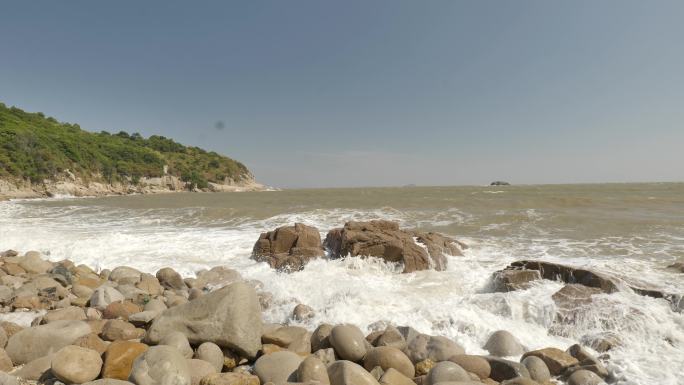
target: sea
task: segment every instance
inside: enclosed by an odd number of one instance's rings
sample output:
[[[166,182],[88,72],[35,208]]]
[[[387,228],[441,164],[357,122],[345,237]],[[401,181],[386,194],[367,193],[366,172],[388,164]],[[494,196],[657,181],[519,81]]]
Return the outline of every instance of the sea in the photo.
[[[487,354],[482,347],[491,333],[502,328],[514,334],[527,349],[568,346],[606,334],[616,335],[622,343],[607,353],[607,365],[615,384],[671,385],[684,383],[684,314],[673,310],[666,300],[642,296],[629,291],[598,295],[570,324],[559,322],[552,296],[564,283],[548,280],[537,281],[528,289],[504,293],[492,292],[491,274],[517,260],[530,259],[549,261],[590,269],[672,293],[684,294],[684,275],[666,267],[684,258],[684,183],[621,184],[308,189],[236,193],[182,193],[91,198],[64,197],[0,202],[0,249],[39,250],[55,261],[66,259],[98,269],[127,265],[149,273],[169,265],[185,276],[217,265],[237,269],[245,278],[259,280],[274,297],[273,305],[264,312],[265,321],[300,325],[312,330],[322,323],[354,323],[367,332],[381,324],[407,325],[427,334],[448,336],[462,345],[468,354]],[[317,227],[323,239],[327,231],[348,222],[374,219],[396,220],[402,227],[441,232],[468,244],[463,256],[449,256],[447,270],[401,274],[401,267],[372,258],[318,259],[296,273],[280,273],[250,258],[253,245],[262,232],[297,222]],[[291,320],[291,311],[300,302],[315,309],[315,318],[301,322]]]

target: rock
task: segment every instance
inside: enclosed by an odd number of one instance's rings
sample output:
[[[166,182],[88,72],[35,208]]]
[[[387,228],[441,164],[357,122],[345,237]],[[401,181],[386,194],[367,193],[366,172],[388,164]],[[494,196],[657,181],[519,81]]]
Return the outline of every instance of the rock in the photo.
[[[196,288],[191,288],[189,291],[188,300],[191,301],[194,299],[198,298],[204,294],[205,293],[201,290]]]
[[[191,343],[213,342],[222,347],[229,348],[249,358],[254,358],[261,347],[262,324],[260,307],[254,289],[243,282],[237,282],[185,304],[164,311],[152,324],[148,331],[147,339],[153,343],[158,343],[164,335],[172,331],[179,331],[186,335]]]
[[[134,361],[129,380],[137,385],[191,385],[191,376],[189,367],[186,359],[174,348],[170,346],[161,345],[151,347]]]
[[[51,362],[51,371],[58,379],[68,384],[81,384],[96,379],[100,373],[102,365],[102,360],[99,353],[93,350],[71,345],[64,347],[55,353]]]
[[[505,330],[499,330],[491,334],[483,348],[488,351],[490,355],[499,357],[516,356],[521,354],[525,351],[519,341],[509,332]]]
[[[501,383],[501,385],[540,385],[539,383],[529,378],[523,377],[517,377],[512,379],[506,380]]]
[[[491,368],[490,378],[499,382],[519,377],[525,377],[529,378],[530,374],[526,367],[522,364],[517,362],[511,361],[496,357],[490,356],[486,356],[482,357],[487,360]]]
[[[261,338],[262,343],[267,344],[274,344],[292,351],[302,353],[311,353],[311,335],[305,328],[293,326],[285,326],[264,333]]]
[[[203,378],[200,382],[200,385],[260,385],[259,377],[245,373],[237,373],[233,372],[231,373],[220,373],[212,374]]]
[[[292,317],[295,320],[302,321],[310,319],[314,317],[315,313],[313,309],[309,306],[302,304],[297,304],[293,310]]]
[[[4,348],[7,344],[8,340],[8,336],[4,328],[0,328],[0,348]]]
[[[71,344],[73,345],[93,350],[97,351],[100,354],[104,353],[109,345],[104,341],[98,337],[96,333],[91,333],[78,338]]]
[[[10,375],[6,373],[0,372],[0,384],[3,385],[19,385],[19,382],[16,376]]]
[[[122,320],[114,319],[106,322],[101,333],[102,338],[107,341],[130,340],[142,338],[145,334],[145,330],[137,328],[132,324]]]
[[[0,348],[0,372],[9,372],[13,369],[13,365],[12,361],[10,357],[4,349]]]
[[[110,344],[107,349],[104,356],[104,365],[102,371],[102,378],[112,378],[122,380],[128,379],[131,373],[133,362],[148,349],[147,345],[138,342],[128,341],[115,341]]]
[[[163,293],[164,289],[157,278],[149,274],[141,274],[140,282],[136,283],[135,287],[151,295],[159,295]]]
[[[272,382],[278,384],[297,381],[297,372],[298,368],[302,362],[302,357],[293,352],[287,351],[281,351],[270,354],[261,356],[254,364],[254,372],[259,378],[261,383]]]
[[[509,186],[510,184],[509,182],[503,181],[493,181],[495,182],[491,182],[490,186]]]
[[[684,261],[679,261],[667,266],[667,269],[677,272],[682,273],[684,273]]]
[[[174,347],[186,358],[192,358],[193,354],[193,350],[190,345],[187,337],[183,333],[175,331],[172,331],[164,336],[159,343],[161,345],[166,345]]]
[[[35,251],[28,251],[20,260],[18,264],[22,269],[29,273],[36,274],[42,274],[46,273],[54,267],[51,262],[42,259],[40,253]]]
[[[5,332],[9,340],[14,334],[15,334],[24,329],[25,328],[15,323],[6,321],[0,321],[0,326]]]
[[[505,292],[517,290],[521,290],[529,288],[531,282],[542,279],[539,270],[501,270],[494,273],[492,277],[493,283],[494,291],[499,292]]]
[[[114,302],[121,302],[125,300],[124,295],[114,288],[108,285],[104,285],[95,289],[90,299],[90,306],[98,309],[103,310],[110,304]]]
[[[592,372],[602,379],[609,378],[610,374],[607,368],[600,362],[592,363],[588,360],[586,361],[580,362],[579,366],[574,366],[567,369],[563,374],[564,377],[568,377],[572,375],[576,371],[582,370],[586,370]]]
[[[81,298],[89,299],[92,295],[94,291],[94,290],[88,287],[83,285],[76,284],[72,286],[72,293],[78,297]]]
[[[552,375],[561,375],[566,369],[579,363],[578,360],[562,350],[551,347],[525,353],[522,358],[524,359],[531,356],[536,356],[543,360]]]
[[[591,296],[602,293],[601,289],[589,287],[579,284],[568,284],[552,295],[553,300],[557,306],[557,318],[561,323],[568,324],[574,324],[577,318],[582,316],[584,312],[581,310],[592,302]]]
[[[128,316],[128,321],[137,327],[141,327],[146,325],[153,321],[157,316],[161,313],[157,311],[143,311],[141,312],[132,314]]]
[[[93,381],[88,382],[83,384],[84,385],[135,385],[129,381],[125,381],[116,379],[106,378],[102,378],[104,379],[100,379]]]
[[[1,286],[0,287],[0,304],[5,305],[9,304],[10,303],[13,296],[13,289],[7,286],[3,285]]]
[[[489,362],[485,359],[479,356],[461,354],[463,355],[455,355],[449,358],[449,361],[453,362],[457,364],[465,370],[472,373],[476,374],[480,379],[484,379],[489,377],[491,373],[491,368]]]
[[[297,370],[297,378],[299,382],[317,381],[322,384],[331,384],[328,376],[326,364],[315,356],[309,356],[301,362]]]
[[[74,306],[70,306],[65,308],[54,310],[48,311],[43,317],[42,323],[48,323],[56,321],[65,320],[86,320],[87,318],[84,309],[79,307]]]
[[[46,373],[50,371],[52,359],[55,354],[49,354],[31,361],[22,366],[20,369],[12,373],[14,375],[19,378],[26,380],[32,381],[36,381],[42,378]]]
[[[203,290],[214,291],[233,283],[238,282],[243,280],[240,274],[235,270],[222,266],[217,266],[207,271],[198,272],[196,279],[191,287]]]
[[[120,284],[134,284],[140,281],[142,273],[138,270],[127,266],[119,266],[112,270],[109,276],[109,280],[116,282]]]
[[[160,313],[165,310],[167,309],[167,307],[164,303],[164,302],[158,299],[152,299],[146,304],[145,305],[143,310],[146,311],[155,311]]]
[[[567,381],[567,385],[599,385],[605,383],[599,376],[592,372],[587,370],[578,370],[571,374]]]
[[[260,262],[266,262],[273,268],[285,271],[295,271],[303,269],[304,265],[311,260],[325,255],[325,251],[321,245],[320,235],[318,229],[299,223],[295,223],[294,226],[286,226],[280,227],[270,232],[262,233],[253,248],[252,258]]]
[[[362,367],[350,361],[342,360],[332,363],[328,368],[328,374],[331,385],[379,385],[378,381]]]
[[[386,346],[371,348],[363,358],[364,367],[369,371],[377,366],[381,367],[384,371],[393,368],[409,378],[413,378],[415,374],[415,369],[413,364],[407,356],[397,348]]]
[[[128,301],[122,302],[115,302],[111,303],[104,309],[103,314],[104,319],[111,319],[120,318],[124,320],[128,320],[130,315],[141,312],[141,307],[133,303]]]
[[[552,280],[560,280],[566,283],[575,284],[581,284],[588,287],[597,288],[606,293],[612,293],[618,291],[619,286],[614,278],[588,270],[554,263],[539,261],[530,261],[525,260],[515,262],[509,265],[505,270],[535,270],[539,271],[542,278]]]
[[[407,377],[398,371],[393,368],[390,368],[384,372],[379,381],[381,385],[416,385],[411,378]]]
[[[540,383],[544,383],[550,380],[551,376],[547,366],[541,358],[534,356],[529,356],[524,358],[521,363],[526,367],[530,375],[531,379]]]
[[[435,233],[424,233],[399,229],[398,223],[387,221],[379,220],[367,222],[346,222],[343,228],[334,229],[327,233],[324,245],[330,252],[331,258],[342,258],[348,255],[378,257],[390,262],[398,262],[403,264],[405,273],[432,268],[443,271],[446,267],[446,254],[461,255],[460,244],[454,240]],[[421,243],[424,247],[420,246],[416,242]]]
[[[336,352],[343,360],[347,360],[355,362],[359,361],[363,358],[367,351],[365,338],[360,329],[353,325],[338,325],[332,328],[329,338],[330,343]]]
[[[454,355],[465,354],[464,349],[456,343],[445,337],[437,336],[431,336],[424,334],[419,334],[409,341],[407,349],[409,358],[415,363],[422,361],[428,358],[435,362],[445,361]]]
[[[429,385],[434,385],[438,383],[456,381],[469,381],[472,379],[465,370],[458,365],[450,361],[442,361],[444,362],[439,362],[429,371],[427,379]]]
[[[329,366],[332,362],[336,361],[336,359],[334,349],[330,348],[325,348],[327,349],[320,349],[313,353],[312,356],[319,358],[326,366]]]
[[[49,324],[23,329],[10,337],[6,349],[14,364],[18,365],[26,363],[54,352],[70,344],[78,338],[91,332],[90,326],[83,321],[56,321]]]
[[[329,340],[329,336],[331,331],[332,331],[333,325],[327,324],[320,324],[315,330],[312,334],[311,339],[311,349],[313,353],[320,349],[325,349],[331,347]]]
[[[191,385],[199,385],[201,380],[205,377],[212,374],[218,373],[218,371],[209,363],[205,361],[197,359],[188,359],[188,365],[190,369],[191,379]]]
[[[419,376],[427,375],[432,368],[436,365],[436,363],[430,359],[425,359],[415,364],[415,373],[418,377]]]
[[[159,282],[164,288],[174,290],[182,290],[187,289],[185,284],[181,275],[171,268],[163,268],[156,272],[156,277]]]
[[[195,358],[206,361],[211,364],[215,368],[216,372],[220,372],[224,365],[224,356],[221,348],[217,345],[211,342],[205,342],[200,345],[195,353]]]
[[[407,348],[407,344],[404,336],[400,333],[398,329],[392,326],[387,326],[384,331],[375,341],[375,346],[379,347],[382,346],[387,346],[394,347],[398,349],[403,351]]]
[[[622,341],[618,335],[612,332],[605,332],[597,335],[587,336],[582,338],[582,342],[598,352],[606,352],[614,348],[614,347],[622,345]]]

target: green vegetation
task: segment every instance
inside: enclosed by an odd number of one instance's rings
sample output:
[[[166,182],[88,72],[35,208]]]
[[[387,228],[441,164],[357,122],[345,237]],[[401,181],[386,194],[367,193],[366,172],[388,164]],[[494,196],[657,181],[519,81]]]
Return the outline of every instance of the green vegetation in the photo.
[[[209,182],[222,182],[227,176],[237,181],[246,177],[249,172],[243,164],[227,157],[195,147],[185,146],[165,137],[155,135],[145,139],[139,133],[129,134],[123,131],[112,135],[107,132],[94,133],[82,130],[77,124],[62,123],[41,113],[29,113],[15,107],[7,107],[0,102],[0,179],[29,179],[33,182],[38,182],[58,176],[67,170],[86,181],[97,180],[112,183],[122,180],[137,184],[141,177],[158,177],[163,175],[164,165],[168,165],[168,173],[178,177],[190,188],[206,188]]]

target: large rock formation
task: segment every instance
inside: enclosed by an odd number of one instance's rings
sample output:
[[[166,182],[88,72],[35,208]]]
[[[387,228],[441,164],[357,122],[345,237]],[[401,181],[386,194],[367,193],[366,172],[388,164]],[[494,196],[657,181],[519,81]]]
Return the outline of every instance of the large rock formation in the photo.
[[[260,307],[255,290],[249,285],[243,282],[237,282],[193,300],[183,305],[176,306],[162,312],[160,316],[153,321],[152,325],[149,329],[146,337],[149,342],[156,344],[160,343],[164,336],[174,331],[178,331],[186,335],[191,343],[198,344],[205,342],[212,342],[222,347],[228,348],[249,358],[253,358],[261,347],[262,324]]]
[[[465,245],[457,241],[437,233],[426,233],[410,230],[402,230],[396,222],[379,220],[367,222],[346,222],[344,227],[331,230],[327,235],[323,245],[329,250],[331,258],[339,258],[349,256],[365,256],[378,257],[390,262],[398,262],[403,264],[405,273],[433,268],[437,270],[445,270],[447,262],[445,255],[462,255],[461,250]]]
[[[284,226],[266,233],[262,233],[254,246],[252,257],[256,260],[262,262],[266,262],[272,267],[280,270],[289,271],[295,271],[300,270],[312,259],[326,255],[325,251],[321,245],[321,240],[319,232],[317,228],[298,223],[296,223],[292,226]]]

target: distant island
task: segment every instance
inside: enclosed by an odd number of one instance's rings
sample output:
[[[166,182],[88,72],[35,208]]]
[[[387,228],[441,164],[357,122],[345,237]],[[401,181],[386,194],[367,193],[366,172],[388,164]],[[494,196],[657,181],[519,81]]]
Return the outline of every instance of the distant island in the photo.
[[[239,191],[263,189],[245,165],[228,157],[191,146],[185,146],[166,137],[155,135],[145,138],[137,133],[130,134],[123,131],[113,134],[104,131],[96,133],[83,130],[76,124],[62,123],[39,112],[31,113],[0,103],[0,199],[42,197],[58,195],[93,196],[139,193],[153,193],[177,191]]]
[[[495,181],[491,183],[490,186],[507,186],[511,184],[509,182],[501,181]]]

